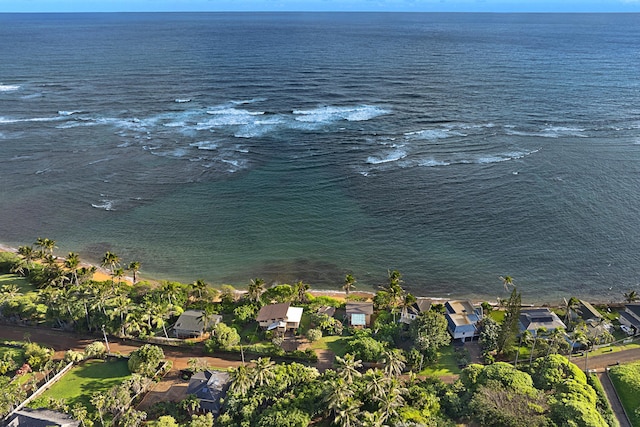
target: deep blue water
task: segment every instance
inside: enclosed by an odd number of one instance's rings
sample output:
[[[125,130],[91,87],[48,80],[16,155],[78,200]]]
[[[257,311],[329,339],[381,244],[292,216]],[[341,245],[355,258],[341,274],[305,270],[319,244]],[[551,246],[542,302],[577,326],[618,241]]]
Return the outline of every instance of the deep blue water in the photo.
[[[0,14],[0,241],[14,245],[28,244],[43,236],[57,240],[59,255],[75,250],[85,259],[98,261],[108,249],[125,261],[139,260],[146,276],[189,282],[201,278],[215,284],[246,285],[253,276],[287,284],[302,279],[317,288],[339,288],[346,273],[353,273],[363,290],[384,283],[388,268],[401,270],[407,288],[420,295],[491,298],[505,294],[498,276],[511,275],[522,290],[524,301],[555,302],[571,294],[598,300],[620,299],[623,292],[638,288],[640,236],[640,14],[289,14]]]

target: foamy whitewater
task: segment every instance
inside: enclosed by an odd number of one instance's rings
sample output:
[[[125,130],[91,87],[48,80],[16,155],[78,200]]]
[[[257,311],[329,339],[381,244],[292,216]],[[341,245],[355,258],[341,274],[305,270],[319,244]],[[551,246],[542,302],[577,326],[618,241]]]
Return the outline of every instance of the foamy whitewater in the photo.
[[[556,303],[572,295],[603,301],[619,300],[624,292],[638,288],[640,241],[640,106],[639,77],[640,15],[332,14],[4,14],[0,20],[0,142],[0,241],[16,247],[46,236],[57,241],[60,255],[73,250],[87,260],[98,261],[107,250],[117,253],[124,262],[141,261],[143,274],[153,278],[245,285],[254,277],[282,283],[304,280],[316,288],[338,289],[347,273],[355,275],[360,289],[374,289],[385,280],[388,268],[401,270],[407,288],[420,295],[494,300],[505,293],[498,276],[512,275],[527,301]]]

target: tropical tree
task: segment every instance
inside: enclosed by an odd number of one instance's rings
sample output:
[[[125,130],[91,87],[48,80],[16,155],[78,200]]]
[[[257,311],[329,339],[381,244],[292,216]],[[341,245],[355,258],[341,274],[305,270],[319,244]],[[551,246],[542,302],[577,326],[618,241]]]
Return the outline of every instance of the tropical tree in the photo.
[[[624,298],[627,303],[632,303],[636,302],[640,300],[640,296],[634,289],[630,291],[623,294]]]
[[[264,358],[260,357],[255,361],[255,366],[252,370],[253,376],[253,386],[260,385],[258,386],[269,385],[276,378],[274,370],[275,363],[268,357]]]
[[[505,316],[503,320],[498,338],[498,342],[497,349],[498,353],[504,354],[508,352],[513,348],[519,329],[519,319],[521,304],[521,294],[517,292],[517,288],[514,287],[507,302],[505,312]]]
[[[55,241],[48,238],[38,238],[35,243],[35,245],[39,247],[42,253],[48,252],[51,255],[53,255],[53,251],[56,247],[57,249],[56,243]]]
[[[72,274],[73,283],[77,286],[79,283],[77,270],[78,270],[80,263],[80,259],[78,254],[70,251],[64,261],[64,267]]]
[[[244,397],[251,388],[253,383],[253,379],[249,370],[249,369],[243,364],[235,368],[230,371],[231,384],[229,390]]]
[[[119,256],[114,253],[107,251],[102,259],[101,266],[109,269],[112,277],[112,285],[115,285],[114,278],[114,273],[116,268],[119,267],[120,261]]]
[[[307,293],[307,292],[310,288],[310,285],[303,282],[303,281],[299,281],[295,284],[294,288],[295,292],[295,302],[304,304],[308,302]]]
[[[254,278],[256,279],[251,279],[250,283],[248,287],[248,297],[251,302],[256,303],[260,303],[260,297],[265,290],[265,281],[260,278]]]
[[[342,289],[345,291],[347,298],[352,289],[355,289],[355,286],[356,280],[353,275],[349,274],[348,273],[345,277],[344,283],[342,287]]]
[[[440,313],[431,310],[431,311],[421,313],[418,317],[411,322],[410,327],[410,333],[414,340],[414,347],[422,353],[427,360],[434,361],[436,358],[438,349],[449,344],[451,339],[447,329],[448,324],[444,315]]]
[[[384,365],[384,371],[386,375],[393,377],[399,377],[402,373],[405,367],[406,363],[406,359],[402,353],[402,350],[398,349],[392,349],[384,352],[383,361]]]
[[[139,261],[133,261],[128,264],[127,269],[127,270],[132,271],[133,284],[137,283],[137,274],[140,270],[141,264]]]
[[[516,288],[512,277],[508,275],[505,276],[500,276],[499,278],[502,282],[506,292],[507,291],[508,291],[510,287]]]
[[[206,290],[208,286],[208,285],[203,279],[199,279],[197,280],[191,284],[191,289],[196,292],[197,292],[198,296],[198,299],[202,299],[202,292]]]
[[[356,360],[352,354],[347,353],[344,357],[336,356],[337,371],[339,376],[345,380],[349,384],[353,383],[354,378],[359,377],[362,375],[359,370],[362,368],[362,360]]]

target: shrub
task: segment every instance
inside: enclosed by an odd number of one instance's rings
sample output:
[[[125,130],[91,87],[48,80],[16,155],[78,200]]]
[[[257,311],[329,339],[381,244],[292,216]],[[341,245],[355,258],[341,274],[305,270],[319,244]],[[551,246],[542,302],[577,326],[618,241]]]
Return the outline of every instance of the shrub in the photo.
[[[85,348],[84,354],[87,359],[93,359],[91,358],[99,359],[104,357],[106,353],[106,348],[104,344],[100,341],[95,341],[95,342],[88,344]]]
[[[77,363],[85,359],[83,358],[85,357],[83,353],[72,350],[69,350],[65,352],[64,359],[65,362],[70,363],[70,362]]]
[[[221,322],[216,324],[212,330],[212,335],[210,339],[205,342],[205,348],[208,352],[212,352],[218,349],[229,350],[240,343],[240,336],[235,328],[231,327]]]
[[[311,342],[313,342],[317,341],[322,338],[322,331],[319,329],[315,328],[307,331],[306,335],[307,339]]]
[[[28,343],[24,345],[25,353],[25,359],[27,364],[31,366],[32,369],[38,371],[45,366],[47,362],[51,360],[53,356],[53,350],[39,345],[35,343]]]
[[[137,350],[133,351],[130,356],[128,363],[129,370],[133,373],[138,373],[151,378],[155,373],[160,363],[164,358],[164,353],[161,347],[149,344],[145,344]]]

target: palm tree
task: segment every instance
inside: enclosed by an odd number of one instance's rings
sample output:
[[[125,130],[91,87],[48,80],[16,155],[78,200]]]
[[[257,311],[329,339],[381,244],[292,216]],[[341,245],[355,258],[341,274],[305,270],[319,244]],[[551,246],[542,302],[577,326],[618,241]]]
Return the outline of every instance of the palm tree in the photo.
[[[133,279],[133,284],[136,284],[137,280],[137,274],[140,269],[141,265],[142,264],[138,261],[133,261],[128,264],[127,269],[131,271],[132,271]]]
[[[534,334],[533,338],[533,342],[530,355],[529,366],[531,367],[534,354],[535,348],[538,338],[539,338],[547,333],[547,329],[545,327],[541,327],[536,330],[535,336]]]
[[[502,282],[506,292],[507,291],[508,291],[510,286],[515,288],[515,285],[512,277],[508,275],[505,276],[500,276],[499,278]]]
[[[362,375],[358,369],[362,368],[362,360],[355,360],[355,357],[351,354],[347,353],[344,357],[336,356],[336,361],[338,366],[337,371],[341,378],[343,378],[348,384],[352,383],[354,378]]]
[[[114,253],[107,251],[103,257],[101,264],[102,267],[108,267],[111,273],[112,279],[112,285],[115,284],[113,278],[114,280],[114,273],[115,269],[119,266],[120,260],[118,256]]]
[[[352,398],[348,398],[340,407],[337,411],[335,415],[334,423],[341,427],[352,427],[358,425],[358,417],[360,414],[360,402]]]
[[[394,349],[385,351],[383,357],[385,366],[384,371],[387,376],[397,377],[401,375],[404,369],[406,364],[406,360],[402,353],[400,349]]]
[[[332,413],[337,417],[338,412],[344,403],[344,402],[353,397],[354,393],[352,386],[345,381],[344,378],[339,377],[329,380],[326,384],[325,395],[323,400],[328,415]]]
[[[197,319],[202,322],[205,331],[210,331],[214,325],[214,320],[216,317],[218,315],[214,305],[210,304],[207,304],[202,311],[202,314]]]
[[[378,369],[369,369],[365,375],[365,383],[366,385],[365,390],[368,396],[370,396],[374,400],[381,400],[386,392],[390,378],[383,372]]]
[[[634,290],[627,292],[623,295],[627,303],[633,303],[638,301],[639,299],[640,301],[640,295]]]
[[[79,285],[77,271],[80,263],[80,259],[78,254],[73,252],[69,252],[64,262],[64,267],[66,268],[71,272],[75,285]]]
[[[39,238],[35,241],[36,246],[40,247],[42,253],[47,252],[51,255],[53,255],[53,251],[56,247],[57,249],[56,243],[55,241],[48,238]]]
[[[200,399],[194,394],[189,394],[186,398],[181,401],[180,403],[183,409],[186,410],[190,417],[191,416],[192,416],[200,406]]]
[[[232,370],[230,372],[231,381],[230,388],[231,391],[240,395],[244,397],[251,388],[254,379],[250,377],[249,369],[243,364]]]
[[[119,284],[123,281],[121,280],[124,276],[124,269],[120,267],[113,271],[113,276],[114,280],[117,280],[117,283]]]
[[[260,357],[256,360],[253,370],[254,377],[253,380],[253,386],[259,385],[261,386],[265,385],[269,385],[275,378],[275,374],[273,370],[275,363],[268,357],[264,358]]]
[[[305,283],[302,282],[304,281],[299,281],[295,284],[296,302],[301,303],[305,303],[307,302],[307,298],[306,294],[309,289],[310,289],[310,285]]]
[[[353,275],[349,274],[348,273],[345,277],[344,285],[342,287],[345,292],[347,297],[348,297],[351,290],[356,288],[355,287],[356,280]]]
[[[571,330],[571,324],[573,320],[574,314],[580,315],[578,308],[580,305],[580,300],[572,296],[568,301],[564,298],[565,314],[565,323]]]
[[[250,301],[256,303],[260,302],[260,295],[264,292],[265,288],[265,281],[259,278],[251,279],[248,289],[248,296]]]
[[[192,283],[190,288],[198,293],[198,298],[202,300],[202,291],[207,289],[208,284],[202,279],[199,279]]]
[[[387,393],[384,394],[382,399],[380,402],[380,409],[382,413],[384,420],[386,420],[398,415],[398,409],[405,405],[405,400],[402,395],[403,392],[406,392],[406,389],[400,386],[398,382],[394,379],[391,384]]]

